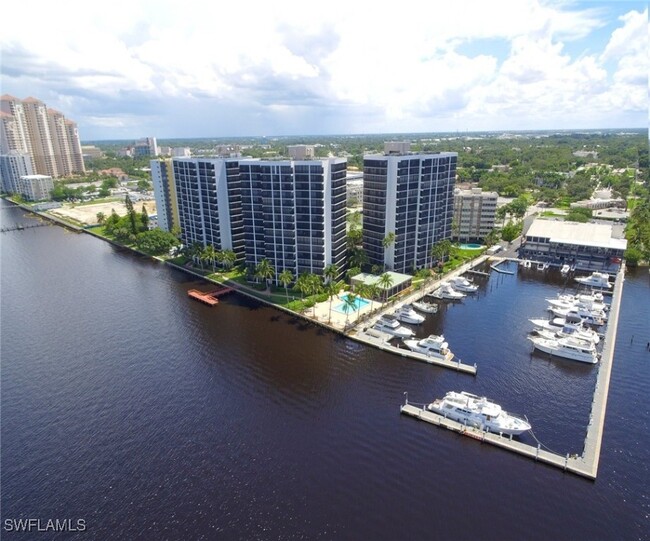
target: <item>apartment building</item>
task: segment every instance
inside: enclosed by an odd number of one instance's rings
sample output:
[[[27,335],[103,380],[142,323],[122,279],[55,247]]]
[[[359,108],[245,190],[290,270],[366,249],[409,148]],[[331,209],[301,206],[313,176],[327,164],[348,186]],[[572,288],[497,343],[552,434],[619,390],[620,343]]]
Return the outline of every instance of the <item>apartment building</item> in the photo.
[[[32,158],[28,153],[13,150],[5,154],[0,155],[0,184],[3,192],[12,194],[15,193],[20,193],[20,178],[24,176],[30,176],[35,174]]]
[[[289,269],[295,277],[303,273],[323,274],[324,268],[331,264],[338,266],[341,275],[345,267],[346,239],[346,181],[347,161],[342,158],[292,161],[288,160],[270,161],[244,160],[240,162],[245,240],[245,262],[252,269],[263,259],[268,259],[276,270],[276,282],[281,270]]]
[[[13,151],[27,154],[31,157],[36,173],[54,177],[65,176],[75,173],[84,173],[85,171],[77,127],[75,123],[65,118],[63,114],[47,107],[42,101],[31,97],[24,100],[5,94],[0,99],[0,139],[0,151],[3,155]]]
[[[35,174],[37,175],[29,175],[21,176],[18,184],[19,192],[25,199],[33,201],[49,200],[53,189],[53,181],[51,176]]]
[[[179,226],[178,202],[171,158],[163,160],[151,160],[150,166],[158,219],[158,226],[165,231],[170,231],[174,227]]]
[[[483,192],[481,188],[475,188],[468,190],[462,190],[456,189],[454,195],[454,220],[455,226],[452,232],[454,238],[461,241],[478,240],[484,239],[492,230],[495,225],[495,219],[498,194],[495,192]]]
[[[407,146],[400,144],[389,144],[384,155],[368,155],[364,157],[363,214],[363,247],[372,265],[378,265],[400,273],[409,273],[429,265],[431,248],[438,241],[451,238],[457,153],[413,154],[406,152]],[[395,234],[393,242],[389,242],[391,234]]]

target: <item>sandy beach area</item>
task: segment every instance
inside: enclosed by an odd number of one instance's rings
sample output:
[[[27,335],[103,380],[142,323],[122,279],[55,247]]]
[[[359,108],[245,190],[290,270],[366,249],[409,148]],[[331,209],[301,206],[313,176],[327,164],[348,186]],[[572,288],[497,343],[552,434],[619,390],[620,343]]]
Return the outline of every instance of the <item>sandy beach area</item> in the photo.
[[[64,218],[70,218],[87,225],[93,225],[97,224],[97,213],[102,212],[107,217],[111,215],[113,208],[118,215],[123,216],[127,213],[124,201],[116,201],[106,202],[95,204],[87,204],[83,205],[66,203],[63,207],[48,211],[57,216]],[[155,200],[142,201],[134,202],[134,208],[137,212],[141,211],[143,202],[149,215],[156,213],[156,205]]]

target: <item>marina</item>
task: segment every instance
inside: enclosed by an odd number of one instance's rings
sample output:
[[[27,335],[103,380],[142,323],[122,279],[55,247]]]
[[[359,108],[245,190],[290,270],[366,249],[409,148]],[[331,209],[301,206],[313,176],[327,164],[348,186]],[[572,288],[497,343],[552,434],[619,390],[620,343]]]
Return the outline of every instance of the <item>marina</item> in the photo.
[[[592,401],[587,432],[582,453],[561,455],[542,448],[541,442],[536,447],[505,436],[463,424],[426,409],[426,404],[413,405],[409,403],[407,394],[406,403],[399,408],[401,413],[496,446],[535,460],[593,480],[597,477],[611,374],[624,280],[625,268],[622,264],[615,281],[610,320],[605,336],[603,350]]]

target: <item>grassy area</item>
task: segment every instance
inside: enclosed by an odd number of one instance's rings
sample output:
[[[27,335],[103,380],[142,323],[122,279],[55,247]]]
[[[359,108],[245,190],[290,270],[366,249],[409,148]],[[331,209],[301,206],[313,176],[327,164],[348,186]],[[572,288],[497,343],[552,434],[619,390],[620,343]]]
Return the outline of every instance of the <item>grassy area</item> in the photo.
[[[564,219],[567,215],[563,214],[556,213],[552,211],[544,211],[540,213],[540,217],[544,217],[557,218]]]
[[[86,229],[91,232],[105,238],[112,238],[106,233],[105,228],[102,224],[98,226],[94,226]]]
[[[124,197],[106,197],[104,198],[99,198],[72,204],[71,207],[72,208],[79,206],[87,206],[105,203],[116,202],[124,202]]]

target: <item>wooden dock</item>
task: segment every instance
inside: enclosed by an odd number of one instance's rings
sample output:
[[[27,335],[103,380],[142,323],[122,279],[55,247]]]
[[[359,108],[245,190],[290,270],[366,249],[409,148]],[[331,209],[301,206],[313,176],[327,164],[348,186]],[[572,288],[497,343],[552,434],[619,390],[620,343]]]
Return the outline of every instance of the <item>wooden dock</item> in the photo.
[[[610,314],[594,395],[587,434],[582,455],[573,454],[564,456],[542,449],[540,444],[536,447],[517,441],[511,437],[484,431],[479,428],[467,426],[420,407],[407,403],[400,408],[400,412],[418,419],[505,449],[593,480],[597,475],[603,432],[608,393],[624,279],[624,265],[622,265],[616,280]]]
[[[397,347],[387,343],[393,336],[374,329],[370,328],[358,333],[353,337],[359,341],[378,348],[382,350],[408,358],[451,369],[476,376],[477,370],[476,364],[470,365],[462,363],[460,359],[454,360],[454,355],[450,354],[444,359],[439,358]]]
[[[219,303],[218,297],[225,294],[233,291],[233,288],[225,287],[211,292],[203,292],[194,289],[188,290],[188,296],[192,298],[210,306],[213,306]]]

